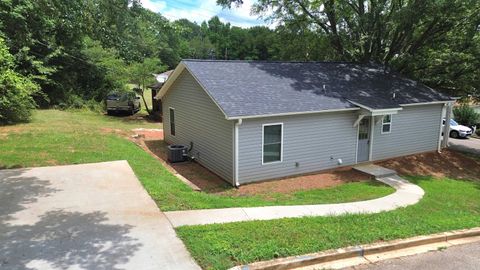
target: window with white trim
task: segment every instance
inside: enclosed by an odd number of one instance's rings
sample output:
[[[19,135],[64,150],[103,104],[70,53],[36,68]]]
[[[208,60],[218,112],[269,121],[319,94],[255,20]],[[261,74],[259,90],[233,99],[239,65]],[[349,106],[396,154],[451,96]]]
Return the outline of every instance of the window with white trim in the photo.
[[[392,115],[390,114],[386,115],[384,115],[382,119],[382,129],[381,133],[383,134],[387,134],[391,132],[392,120]]]
[[[173,136],[175,136],[175,112],[174,108],[169,108],[169,114],[170,130],[170,134]]]
[[[267,163],[278,162],[282,161],[282,157],[283,129],[283,124],[269,124],[267,125],[263,125],[263,164]]]

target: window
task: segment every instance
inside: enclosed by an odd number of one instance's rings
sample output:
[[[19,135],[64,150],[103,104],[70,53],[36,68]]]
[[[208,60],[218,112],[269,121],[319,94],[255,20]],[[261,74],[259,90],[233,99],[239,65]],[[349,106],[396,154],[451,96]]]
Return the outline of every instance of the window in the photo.
[[[382,121],[382,129],[381,133],[383,134],[387,134],[391,132],[392,120],[392,115],[388,114],[390,115],[384,115]]]
[[[175,136],[175,113],[174,108],[169,108],[169,112],[170,128],[170,134],[173,136]]]
[[[269,124],[263,126],[263,163],[282,162],[282,152],[283,130],[283,124]]]

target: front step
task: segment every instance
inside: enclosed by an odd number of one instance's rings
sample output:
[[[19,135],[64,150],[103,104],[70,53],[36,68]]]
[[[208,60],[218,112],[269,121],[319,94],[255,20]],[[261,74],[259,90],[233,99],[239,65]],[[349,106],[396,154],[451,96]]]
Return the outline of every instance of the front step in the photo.
[[[379,178],[392,176],[397,174],[396,171],[372,164],[363,164],[365,165],[360,165],[352,167],[356,170],[370,175],[376,177],[374,178]]]

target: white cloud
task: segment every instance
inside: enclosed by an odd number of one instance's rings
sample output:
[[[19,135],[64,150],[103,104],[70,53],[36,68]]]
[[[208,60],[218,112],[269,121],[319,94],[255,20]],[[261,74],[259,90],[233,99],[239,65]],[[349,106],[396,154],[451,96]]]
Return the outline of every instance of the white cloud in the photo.
[[[160,12],[165,9],[166,5],[167,4],[163,1],[147,0],[142,0],[140,1],[143,7],[157,13]]]
[[[230,22],[231,25],[243,27],[249,27],[257,25],[266,25],[266,23],[255,15],[251,15],[251,10],[254,0],[244,0],[244,4],[239,7],[233,5],[231,9],[224,9],[216,4],[216,0],[202,0],[199,4],[192,1],[191,5],[187,4],[186,0],[178,2],[170,0],[171,1],[153,0],[141,0],[142,6],[155,12],[159,12],[169,20],[175,20],[185,18],[198,23],[209,20],[209,19],[217,14],[222,22]]]
[[[163,11],[161,11],[162,15],[166,17],[171,20],[177,20],[175,19],[185,18],[195,22],[200,23],[206,20],[208,20],[212,17],[216,15],[221,11],[221,7],[216,5],[216,0],[207,0],[201,2],[200,6],[196,7],[191,7],[190,9],[184,8],[167,3],[167,8]]]
[[[234,13],[241,18],[245,18],[249,19],[253,18],[256,19],[256,17],[252,16],[251,11],[252,7],[254,3],[252,0],[243,0],[243,4],[241,6],[237,7],[236,5],[232,5],[231,10]]]

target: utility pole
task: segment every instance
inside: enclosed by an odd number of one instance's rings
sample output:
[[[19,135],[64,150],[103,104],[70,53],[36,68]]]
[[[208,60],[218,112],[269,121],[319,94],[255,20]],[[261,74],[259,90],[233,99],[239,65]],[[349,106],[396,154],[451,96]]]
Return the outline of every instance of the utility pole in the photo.
[[[210,59],[213,60],[215,59],[215,53],[214,49],[210,49],[209,54]]]

